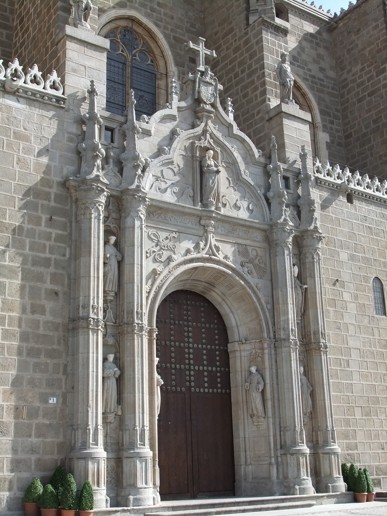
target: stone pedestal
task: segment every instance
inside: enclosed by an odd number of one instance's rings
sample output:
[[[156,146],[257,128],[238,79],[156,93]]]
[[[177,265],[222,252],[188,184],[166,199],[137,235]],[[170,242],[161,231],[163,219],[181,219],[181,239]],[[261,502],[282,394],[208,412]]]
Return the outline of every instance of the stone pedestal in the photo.
[[[68,458],[70,468],[81,486],[86,479],[94,486],[95,508],[104,508],[106,504],[106,454],[103,447],[102,404],[102,342],[104,326],[103,319],[103,213],[107,194],[106,185],[97,178],[89,179],[74,178],[68,181],[67,185],[71,192],[73,199],[75,215],[73,230],[73,254],[70,352],[73,387],[73,414],[71,430],[71,451]]]
[[[301,146],[305,146],[305,150],[312,160],[312,151],[310,130],[311,116],[310,114],[302,110],[294,103],[286,103],[282,102],[269,111],[267,115],[267,119],[269,126],[269,133],[275,136],[278,147],[278,160],[283,163],[298,161]]]

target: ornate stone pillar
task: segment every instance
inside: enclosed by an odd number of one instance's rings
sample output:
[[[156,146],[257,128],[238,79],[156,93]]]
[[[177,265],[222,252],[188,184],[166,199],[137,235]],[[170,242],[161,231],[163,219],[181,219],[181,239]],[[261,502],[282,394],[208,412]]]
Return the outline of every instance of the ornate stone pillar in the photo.
[[[72,312],[70,326],[70,347],[72,356],[73,400],[73,415],[71,429],[71,451],[69,455],[70,468],[80,484],[87,480],[93,484],[96,509],[106,507],[106,455],[103,446],[102,409],[102,342],[104,325],[103,318],[103,214],[107,194],[106,185],[97,177],[90,179],[75,178],[68,181],[67,185],[71,192],[74,204],[75,218],[73,229],[74,234],[72,284]]]
[[[148,201],[143,191],[139,187],[122,191],[122,218],[121,223],[122,247],[125,258],[121,272],[120,292],[121,296],[121,340],[122,366],[121,385],[123,394],[122,405],[122,437],[121,448],[122,470],[122,484],[119,490],[119,503],[123,506],[144,506],[153,504],[153,473],[152,454],[149,444],[149,401],[148,368],[148,340],[146,320],[145,270],[144,266],[145,254],[144,246],[145,214]]]
[[[313,421],[316,459],[316,470],[318,482],[318,492],[340,492],[345,491],[345,485],[341,476],[340,457],[340,450],[337,444],[333,420],[331,393],[329,374],[325,325],[322,296],[321,275],[321,259],[320,248],[323,236],[320,231],[317,228],[303,231],[301,242],[301,266],[304,280],[307,285],[306,306],[304,318],[304,337],[308,360],[309,380],[313,387]]]
[[[148,328],[149,373],[149,413],[150,421],[150,447],[153,453],[153,491],[154,501],[156,504],[160,502],[160,496],[159,492],[160,482],[160,477],[158,461],[158,394],[157,379],[157,370],[156,370],[158,359],[156,359],[156,340],[158,331],[157,328]]]
[[[268,195],[271,203],[271,213],[272,225],[270,234],[275,326],[275,339],[278,373],[278,389],[280,409],[280,431],[283,479],[285,491],[289,494],[312,494],[314,490],[310,476],[309,451],[305,443],[300,395],[299,367],[297,330],[292,265],[292,242],[294,231],[288,218],[286,207],[286,193],[283,188],[282,173],[282,166],[278,163],[276,142],[273,137],[271,147],[272,161],[269,169],[271,176],[271,189]]]

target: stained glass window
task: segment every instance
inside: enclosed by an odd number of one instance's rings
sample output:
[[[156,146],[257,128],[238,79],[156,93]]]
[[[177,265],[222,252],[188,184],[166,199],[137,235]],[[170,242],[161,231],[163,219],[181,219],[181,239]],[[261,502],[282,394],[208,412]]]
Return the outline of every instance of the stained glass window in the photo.
[[[386,310],[384,294],[383,283],[379,278],[375,277],[372,283],[373,292],[374,304],[375,315],[379,315],[386,316]]]
[[[106,36],[110,41],[110,48],[107,59],[107,110],[113,113],[123,115],[126,110],[130,89],[134,90],[136,102],[135,110],[137,119],[143,114],[150,116],[156,111],[156,66],[151,50],[145,41],[133,29],[118,27],[109,32]]]

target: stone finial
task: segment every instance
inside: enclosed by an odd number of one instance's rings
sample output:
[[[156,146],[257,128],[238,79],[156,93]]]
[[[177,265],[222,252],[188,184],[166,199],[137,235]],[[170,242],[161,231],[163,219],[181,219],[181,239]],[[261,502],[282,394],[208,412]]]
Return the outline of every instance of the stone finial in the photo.
[[[10,61],[5,73],[6,81],[4,86],[6,91],[11,93],[17,90],[17,88],[25,81],[25,76],[21,65],[16,57],[11,63]]]
[[[89,98],[89,110],[83,117],[86,126],[84,142],[78,145],[78,149],[81,154],[81,163],[80,178],[89,178],[98,177],[105,182],[107,182],[104,178],[102,172],[102,160],[105,156],[105,152],[102,147],[99,140],[100,126],[102,125],[102,121],[97,111],[96,98],[98,95],[93,79],[90,83],[90,87],[87,91]]]
[[[199,36],[199,43],[195,44],[190,41],[185,44],[186,48],[191,49],[198,53],[197,65],[196,69],[199,71],[204,72],[205,68],[205,57],[207,56],[210,58],[216,58],[217,56],[215,50],[210,50],[205,48],[205,39]]]
[[[302,145],[300,154],[301,166],[300,180],[301,184],[301,196],[298,202],[301,212],[301,221],[300,227],[303,229],[317,227],[317,220],[315,215],[316,209],[316,205],[315,201],[312,197],[311,186],[313,178],[313,174],[308,169],[307,162],[308,154]]]
[[[179,97],[179,85],[178,81],[174,78],[172,78],[170,85],[170,97],[172,101],[172,102],[177,101],[178,101]]]
[[[271,145],[271,163],[268,167],[268,171],[270,172],[271,179],[271,188],[268,193],[268,197],[271,204],[271,218],[272,222],[285,222],[290,223],[288,216],[288,211],[286,207],[287,197],[286,191],[285,191],[283,186],[282,167],[278,160],[277,144],[274,136],[272,136]]]
[[[127,112],[127,122],[122,128],[126,136],[125,152],[120,155],[120,158],[123,164],[123,184],[131,188],[142,188],[143,184],[143,174],[149,162],[143,158],[138,149],[138,135],[141,131],[136,121],[135,110],[135,106],[136,102],[134,93],[131,89]]]
[[[74,27],[81,27],[85,28],[90,29],[90,24],[89,26],[88,22],[93,6],[91,0],[70,0],[70,4],[72,5],[73,9]]]
[[[234,120],[234,110],[232,100],[231,98],[227,98],[226,103],[226,113],[231,120]]]

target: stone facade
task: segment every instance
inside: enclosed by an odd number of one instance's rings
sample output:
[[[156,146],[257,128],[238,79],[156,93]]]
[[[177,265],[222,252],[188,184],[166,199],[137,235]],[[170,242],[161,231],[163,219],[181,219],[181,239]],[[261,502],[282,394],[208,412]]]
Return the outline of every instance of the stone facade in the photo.
[[[387,488],[387,458],[384,448],[387,432],[387,316],[375,315],[373,278],[387,284],[385,150],[382,137],[386,123],[381,112],[385,92],[386,12],[383,0],[362,0],[337,17],[299,0],[276,3],[270,0],[195,1],[164,0],[149,8],[148,1],[119,2],[101,0],[93,6],[86,29],[77,23],[69,1],[44,2],[2,3],[4,14],[0,35],[0,294],[0,473],[0,505],[3,511],[19,512],[22,494],[32,475],[48,480],[57,463],[66,464],[80,483],[89,478],[94,486],[97,508],[105,507],[107,495],[112,506],[145,506],[159,503],[160,472],[158,465],[157,309],[164,298],[175,290],[192,290],[206,297],[219,311],[228,329],[236,494],[240,496],[344,491],[340,460],[368,466],[378,488]],[[156,114],[136,120],[134,99],[128,96],[125,117],[106,111],[106,62],[109,45],[105,34],[118,21],[122,26],[132,23],[150,37],[158,65]],[[282,52],[289,53],[295,102],[281,101],[276,69]],[[107,404],[104,358],[113,354],[113,377]],[[204,56],[206,69],[192,48],[202,41],[217,57]],[[249,397],[247,385],[260,385],[261,402]],[[365,17],[373,27],[372,36],[362,29]],[[352,67],[355,49],[362,58]]]

